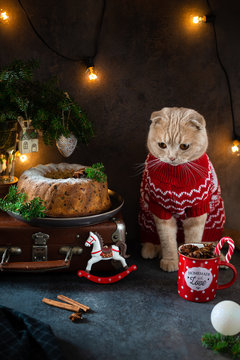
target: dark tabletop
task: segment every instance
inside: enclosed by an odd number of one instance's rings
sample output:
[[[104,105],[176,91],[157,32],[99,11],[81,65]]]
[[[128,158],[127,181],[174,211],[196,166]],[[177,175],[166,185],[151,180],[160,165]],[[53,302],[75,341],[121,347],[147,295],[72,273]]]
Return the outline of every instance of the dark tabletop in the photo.
[[[59,342],[66,359],[99,359],[119,359],[157,359],[182,359],[225,359],[223,355],[215,354],[210,350],[203,348],[201,344],[201,336],[206,332],[214,332],[210,319],[210,315],[214,305],[223,300],[230,300],[240,303],[239,278],[231,288],[218,291],[217,296],[214,301],[203,303],[195,303],[186,301],[177,295],[177,272],[167,273],[160,270],[159,265],[159,260],[144,260],[137,256],[128,259],[128,265],[136,264],[138,269],[119,282],[111,285],[99,285],[78,277],[76,273],[57,273],[31,274],[1,273],[1,281],[0,304],[15,309],[42,321],[50,325]],[[91,307],[92,311],[83,315],[84,319],[79,323],[73,323],[67,318],[71,313],[67,311],[49,306],[41,302],[43,297],[57,300],[58,293],[65,295]],[[228,282],[232,275],[231,270],[220,270],[219,283]],[[240,257],[239,251],[236,251],[231,261],[239,273]]]

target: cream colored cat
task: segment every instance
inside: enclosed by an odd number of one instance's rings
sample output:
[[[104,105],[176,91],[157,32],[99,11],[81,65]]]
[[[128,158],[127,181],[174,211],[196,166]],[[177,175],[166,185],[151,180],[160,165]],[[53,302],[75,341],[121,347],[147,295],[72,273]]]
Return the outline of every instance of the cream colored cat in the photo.
[[[139,221],[141,228],[142,256],[146,258],[152,258],[158,255],[160,239],[162,258],[160,262],[161,269],[168,271],[174,271],[178,270],[177,236],[182,236],[185,242],[213,242],[220,239],[225,220],[224,208],[217,177],[213,167],[206,153],[208,142],[205,119],[199,113],[191,109],[172,107],[153,112],[151,116],[151,122],[147,142],[149,152],[145,165],[141,186],[140,208]]]

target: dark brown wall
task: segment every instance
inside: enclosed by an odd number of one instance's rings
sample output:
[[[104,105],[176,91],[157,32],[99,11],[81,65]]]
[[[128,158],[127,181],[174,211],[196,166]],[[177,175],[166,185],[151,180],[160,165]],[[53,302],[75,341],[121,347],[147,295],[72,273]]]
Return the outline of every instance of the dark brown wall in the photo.
[[[147,152],[145,143],[148,129],[148,120],[152,111],[160,109],[165,106],[181,106],[195,109],[206,117],[209,136],[209,148],[208,152],[217,171],[221,185],[227,213],[227,226],[240,229],[239,215],[240,205],[239,177],[240,175],[239,158],[232,156],[229,149],[232,135],[231,116],[226,81],[217,61],[212,28],[211,24],[192,25],[190,19],[190,15],[208,13],[208,7],[204,0],[193,1],[189,0],[107,0],[106,9],[98,54],[95,63],[100,76],[98,83],[91,84],[86,81],[83,66],[76,62],[67,61],[55,55],[43,45],[33,32],[16,0],[6,0],[5,4],[13,14],[13,21],[7,26],[0,25],[0,63],[4,64],[16,58],[28,59],[33,57],[40,60],[41,66],[38,76],[44,78],[58,74],[63,88],[71,93],[87,112],[95,128],[96,135],[87,148],[81,145],[67,161],[88,164],[101,161],[105,164],[109,179],[109,187],[122,194],[125,199],[124,214],[130,239],[136,237],[137,231],[136,221],[140,179],[135,168],[136,164],[143,163]],[[45,1],[22,0],[38,30],[51,46],[71,57],[79,57],[92,54],[96,25],[100,14],[102,1],[98,0],[73,0]],[[240,132],[239,92],[240,74],[240,53],[239,44],[240,24],[238,20],[238,0],[212,0],[211,4],[216,14],[216,26],[222,59],[228,70],[232,87],[237,126]],[[23,165],[17,164],[16,169],[17,175],[30,166],[40,163],[59,162],[66,161],[55,148],[42,145],[39,153],[32,156],[32,160]]]

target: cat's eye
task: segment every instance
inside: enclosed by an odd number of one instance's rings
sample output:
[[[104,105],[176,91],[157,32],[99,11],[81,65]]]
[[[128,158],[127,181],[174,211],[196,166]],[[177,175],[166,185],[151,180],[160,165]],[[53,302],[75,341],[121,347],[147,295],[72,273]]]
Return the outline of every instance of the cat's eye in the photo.
[[[167,146],[164,142],[160,142],[159,144],[158,142],[158,146],[162,149],[168,148],[167,147]]]
[[[183,150],[187,150],[189,148],[189,144],[180,144],[180,149]]]

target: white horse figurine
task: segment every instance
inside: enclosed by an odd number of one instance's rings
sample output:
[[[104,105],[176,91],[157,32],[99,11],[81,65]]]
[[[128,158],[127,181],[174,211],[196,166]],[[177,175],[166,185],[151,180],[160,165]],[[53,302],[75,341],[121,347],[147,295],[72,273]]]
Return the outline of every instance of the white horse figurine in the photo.
[[[90,272],[93,264],[98,262],[102,260],[108,260],[112,259],[115,260],[119,260],[124,268],[125,269],[129,268],[123,256],[120,255],[119,247],[115,245],[111,245],[106,247],[103,246],[103,242],[99,234],[91,232],[90,232],[88,238],[85,243],[85,246],[89,247],[92,245],[91,257],[87,264],[86,271],[86,272]]]

